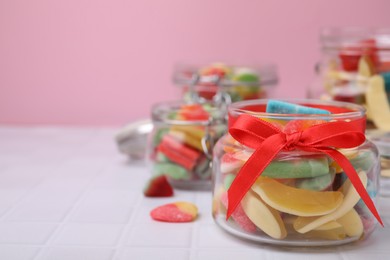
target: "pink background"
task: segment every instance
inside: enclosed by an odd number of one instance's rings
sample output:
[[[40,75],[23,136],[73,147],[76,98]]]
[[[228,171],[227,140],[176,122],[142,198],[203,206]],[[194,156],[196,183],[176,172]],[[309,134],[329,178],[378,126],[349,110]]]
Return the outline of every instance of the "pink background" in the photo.
[[[276,93],[281,97],[304,97],[306,88],[314,78],[313,66],[320,57],[318,30],[324,26],[390,26],[390,1],[386,0],[239,0],[138,0],[70,0],[64,1],[42,0],[0,0],[0,124],[120,125],[149,116],[151,105],[158,101],[171,100],[179,97],[179,91],[171,82],[172,68],[176,62],[202,63],[216,61],[226,61],[243,64],[270,61],[277,63],[281,80]]]

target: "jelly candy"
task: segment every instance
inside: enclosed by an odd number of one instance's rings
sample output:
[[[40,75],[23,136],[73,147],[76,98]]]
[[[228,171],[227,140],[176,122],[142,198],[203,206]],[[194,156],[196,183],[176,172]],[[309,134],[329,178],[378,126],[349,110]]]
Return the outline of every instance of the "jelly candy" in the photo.
[[[256,231],[256,227],[253,223],[248,217],[245,213],[241,205],[239,205],[233,213],[231,217],[232,217],[237,224],[244,230],[250,233],[252,233]],[[228,199],[227,194],[225,191],[221,196],[221,201],[225,208],[227,208],[228,204]]]
[[[168,197],[173,196],[174,192],[173,193],[173,189],[171,186],[168,182],[165,175],[159,175],[151,178],[144,189],[144,192],[143,192],[146,197]]]
[[[170,177],[170,178],[179,180],[182,179],[190,179],[190,175],[188,171],[184,168],[176,164],[175,164],[167,162],[165,163],[155,163],[153,167],[153,175],[159,175],[164,174]]]
[[[338,191],[330,191],[322,192],[299,189],[282,184],[268,177],[260,177],[252,187],[252,190],[260,196],[262,200],[275,209],[287,213],[299,216],[319,216],[333,212],[336,208],[340,206],[343,201],[343,194]]]
[[[324,175],[329,173],[328,159],[324,156],[318,156],[318,157],[294,159],[290,160],[284,160],[274,161],[269,164],[265,169],[261,175],[275,178],[303,178],[314,177]]]
[[[367,88],[366,93],[366,98],[367,108],[372,119],[375,125],[380,129],[390,131],[390,108],[385,91],[385,86],[383,78],[379,75],[375,75],[369,79]]]
[[[344,182],[344,183],[340,190],[344,195],[344,199],[339,207],[334,211],[329,214],[323,216],[315,217],[298,217],[294,223],[294,228],[300,233],[305,233],[310,231],[328,222],[339,218],[343,216],[351,210],[356,204],[360,200],[360,196],[352,185],[349,179]],[[367,185],[367,176],[364,171],[360,171],[358,174],[361,181],[364,187],[368,186]]]
[[[326,110],[322,109],[314,108],[291,103],[285,102],[278,100],[268,100],[266,111],[267,113],[288,114],[330,114],[330,112]]]
[[[241,203],[243,209],[246,214],[251,221],[260,229],[265,233],[274,238],[279,239],[283,239],[288,235],[283,222],[278,211],[268,206],[258,197],[256,193],[249,191],[244,197]]]
[[[194,204],[187,202],[174,202],[176,203],[171,203],[160,206],[154,209],[150,213],[150,215],[154,220],[166,222],[190,222],[196,219],[198,210]]]

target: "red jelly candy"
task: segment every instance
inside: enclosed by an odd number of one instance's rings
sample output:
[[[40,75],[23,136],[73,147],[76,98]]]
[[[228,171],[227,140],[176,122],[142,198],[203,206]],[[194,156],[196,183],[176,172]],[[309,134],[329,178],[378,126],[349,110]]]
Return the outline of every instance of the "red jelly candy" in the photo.
[[[165,175],[160,175],[158,176],[152,177],[144,189],[144,195],[147,197],[168,197],[173,196],[173,189],[167,180]]]
[[[178,223],[183,222],[190,222],[196,219],[197,215],[197,208],[194,204],[187,202],[178,202],[174,203],[166,204],[153,209],[150,213],[152,219],[159,221],[168,222],[174,222]]]
[[[296,132],[302,131],[312,126],[319,124],[326,123],[326,121],[324,120],[290,120],[286,125],[284,129],[284,131],[286,134],[290,134]]]

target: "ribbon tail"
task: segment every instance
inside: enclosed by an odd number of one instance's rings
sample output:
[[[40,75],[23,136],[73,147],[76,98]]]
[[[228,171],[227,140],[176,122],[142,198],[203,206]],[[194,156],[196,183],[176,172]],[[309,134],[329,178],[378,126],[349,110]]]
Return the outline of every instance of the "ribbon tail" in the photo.
[[[275,157],[284,146],[284,138],[277,134],[270,137],[263,142],[255,151],[243,166],[232,183],[228,191],[228,207],[226,217],[227,220],[235,210],[243,198],[259,176],[261,175],[264,170]]]
[[[343,169],[345,173],[346,173],[352,184],[366,205],[377,220],[383,227],[384,225],[370,196],[360,180],[356,171],[347,158],[342,154],[336,150],[326,149],[327,150],[320,149],[334,159]]]

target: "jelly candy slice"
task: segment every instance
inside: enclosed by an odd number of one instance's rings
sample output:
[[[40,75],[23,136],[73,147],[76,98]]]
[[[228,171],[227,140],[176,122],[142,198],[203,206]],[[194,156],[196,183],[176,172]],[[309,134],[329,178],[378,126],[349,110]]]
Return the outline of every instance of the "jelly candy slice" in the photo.
[[[328,222],[339,218],[343,216],[351,210],[356,204],[360,200],[360,196],[352,185],[349,179],[347,179],[339,190],[343,192],[344,196],[344,200],[343,200],[341,205],[333,212],[329,214],[323,216],[317,217],[298,217],[294,223],[294,229],[300,233],[305,233],[310,231]],[[358,175],[364,187],[368,186],[367,185],[367,174],[363,171],[359,171]]]
[[[330,114],[330,112],[326,110],[304,106],[296,104],[286,102],[277,100],[268,100],[266,111],[268,113],[289,114]]]
[[[351,209],[350,211],[343,216],[338,219],[337,218],[337,222],[341,224],[343,227],[347,235],[351,237],[357,236],[360,237],[363,233],[364,229],[362,221],[359,215],[356,211],[355,209]]]
[[[165,175],[159,175],[151,178],[144,189],[144,192],[143,192],[146,197],[168,197],[173,196],[173,189],[169,183],[168,182]]]
[[[153,169],[153,175],[157,176],[158,175],[165,175],[173,179],[180,180],[185,179],[189,179],[190,177],[190,173],[184,168],[176,164],[170,163],[166,162],[168,163],[155,163]]]
[[[201,155],[199,151],[192,149],[176,140],[175,138],[169,135],[165,135],[162,140],[162,141],[158,147],[158,150],[163,153],[172,161],[180,165],[189,170],[192,170],[196,164]]]
[[[331,186],[333,182],[335,177],[335,173],[330,173],[324,175],[312,178],[309,178],[297,179],[295,183],[296,187],[300,189],[311,190],[317,191],[321,191],[325,190]]]
[[[187,202],[178,202],[174,203],[166,204],[153,209],[150,213],[150,215],[154,220],[166,222],[190,222],[196,219],[198,210],[194,204]]]
[[[306,178],[320,176],[330,173],[329,172],[328,159],[324,156],[320,156],[322,157],[303,158],[291,160],[287,160],[275,161],[271,162],[265,169],[261,175],[275,178]]]
[[[241,204],[244,211],[250,220],[260,229],[265,233],[273,238],[278,239],[283,239],[288,235],[283,222],[278,211],[266,205],[257,195],[257,194],[249,190],[242,200]]]
[[[236,172],[241,168],[244,163],[244,161],[240,160],[235,157],[233,153],[225,153],[222,157],[220,167],[221,173],[232,173]]]
[[[241,205],[238,205],[236,209],[232,214],[231,216],[240,228],[250,233],[254,233],[256,231],[256,227],[253,223],[248,217],[244,211]],[[225,208],[229,207],[228,206],[228,199],[227,192],[224,192],[221,196],[221,201]]]
[[[321,192],[299,189],[282,184],[268,177],[260,177],[252,187],[252,190],[258,194],[265,203],[277,210],[294,215],[301,216],[319,216],[327,214],[336,210],[341,205],[344,195],[338,191],[325,191]]]
[[[375,75],[369,79],[367,88],[366,93],[366,97],[367,109],[375,125],[380,129],[390,131],[390,109],[389,102],[386,95],[384,79],[380,75]]]

